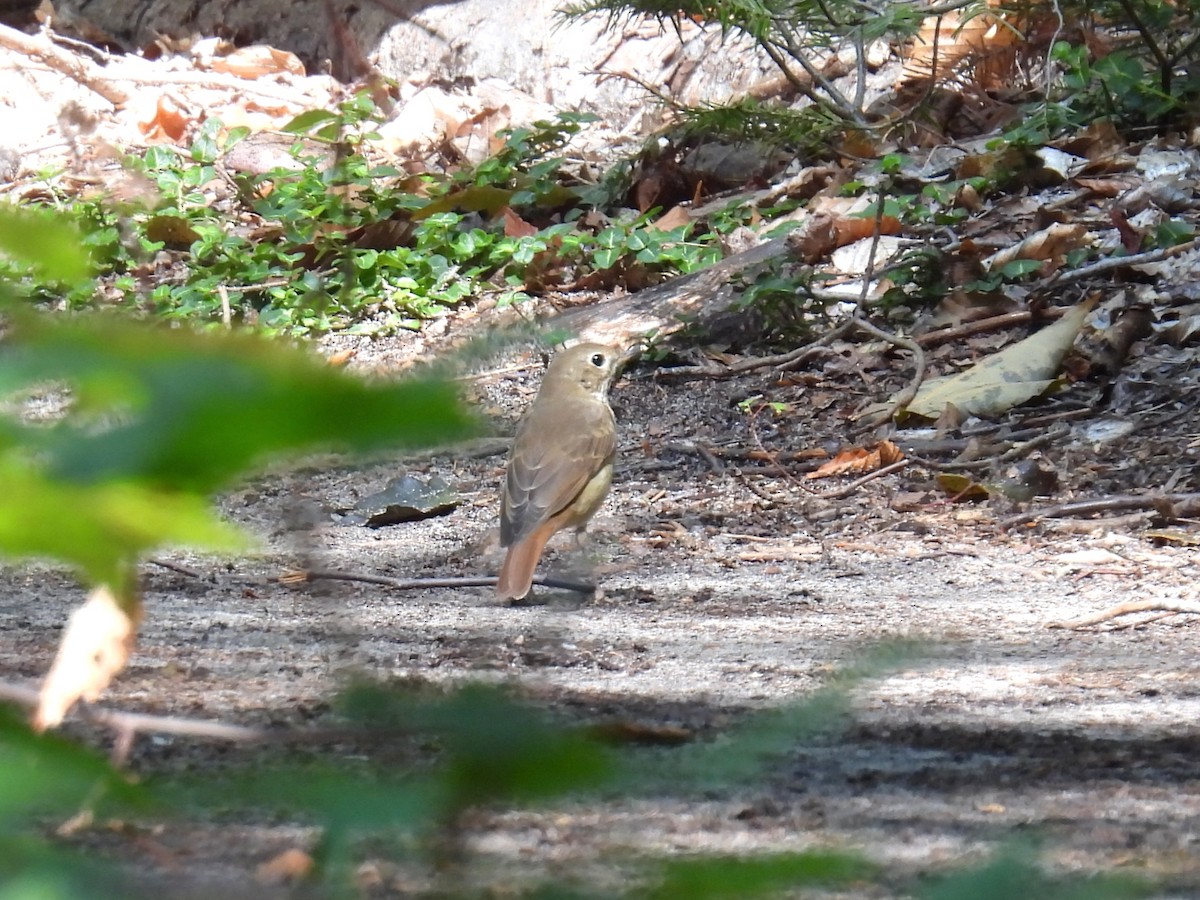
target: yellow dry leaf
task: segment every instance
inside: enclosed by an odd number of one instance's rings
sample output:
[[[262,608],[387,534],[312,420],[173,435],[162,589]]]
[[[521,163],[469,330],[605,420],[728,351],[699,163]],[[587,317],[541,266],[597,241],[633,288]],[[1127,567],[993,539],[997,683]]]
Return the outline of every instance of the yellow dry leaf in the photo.
[[[102,585],[91,590],[84,604],[74,611],[68,622],[57,654],[40,692],[39,701],[33,717],[33,727],[39,731],[59,725],[71,707],[80,699],[95,701],[113,677],[124,668],[135,643],[137,620],[140,616],[140,600],[132,604],[136,611],[132,616],[124,609],[108,586]]]
[[[969,369],[955,375],[926,381],[907,408],[908,413],[932,419],[940,415],[947,405],[952,405],[966,415],[988,416],[1003,412],[1045,391],[1057,377],[1062,360],[1072,345],[1087,315],[1099,297],[1094,296],[1075,307],[1058,321],[1028,337],[984,359]]]

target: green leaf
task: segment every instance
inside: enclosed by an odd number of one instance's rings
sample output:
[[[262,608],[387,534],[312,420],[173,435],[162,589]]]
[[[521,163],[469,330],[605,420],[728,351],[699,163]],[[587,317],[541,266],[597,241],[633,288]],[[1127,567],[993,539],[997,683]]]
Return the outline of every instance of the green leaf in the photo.
[[[128,562],[144,552],[166,544],[188,544],[214,550],[241,550],[249,543],[239,530],[221,521],[201,496],[170,493],[134,483],[71,484],[52,480],[10,454],[0,458],[0,482],[6,486],[0,494],[0,552],[16,556],[50,556],[80,568],[90,582],[121,585],[126,578]]]
[[[49,210],[19,209],[10,206],[0,207],[0,254],[7,256],[19,263],[30,266],[44,278],[67,284],[78,282],[90,277],[91,263],[78,230],[62,216]]]
[[[68,813],[78,810],[81,804],[101,796],[123,804],[142,804],[147,798],[144,789],[127,781],[100,756],[55,734],[35,734],[26,722],[9,709],[0,706],[0,825],[8,826],[31,814]]]
[[[646,895],[653,900],[718,900],[778,896],[781,891],[817,885],[824,886],[849,884],[874,875],[876,867],[860,857],[852,854],[822,851],[780,854],[758,858],[707,857],[668,863],[664,867],[661,883]]]
[[[30,436],[44,451],[53,475],[85,484],[109,480],[137,480],[170,490],[211,491],[272,454],[323,449],[364,451],[389,446],[415,446],[448,441],[466,434],[471,428],[452,384],[428,379],[372,384],[329,366],[311,353],[243,334],[198,334],[183,330],[156,329],[110,320],[61,322],[25,317],[0,355],[0,390],[19,388],[36,381],[63,380],[76,390],[82,412],[103,412],[109,420],[102,427],[80,415]]]
[[[339,121],[339,117],[331,112],[319,109],[313,109],[301,113],[284,126],[282,130],[286,133],[301,135],[308,134],[329,123]]]

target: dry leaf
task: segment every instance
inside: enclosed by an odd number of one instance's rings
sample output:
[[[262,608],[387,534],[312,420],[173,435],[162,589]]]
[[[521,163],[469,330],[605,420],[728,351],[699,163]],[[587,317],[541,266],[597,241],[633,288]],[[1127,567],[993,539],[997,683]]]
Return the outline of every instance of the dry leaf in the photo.
[[[1063,358],[1071,347],[1086,317],[1099,298],[1095,296],[1075,307],[1055,323],[981,361],[969,369],[955,375],[926,381],[907,409],[909,413],[928,418],[937,418],[949,404],[966,415],[988,416],[1003,412],[1045,391],[1055,380]]]
[[[140,598],[129,604],[135,611],[134,616],[129,615],[108,587],[101,585],[92,590],[84,604],[74,611],[68,622],[54,662],[41,689],[38,706],[33,717],[33,727],[39,731],[59,725],[67,712],[80,699],[95,701],[114,676],[124,668],[135,642],[137,621],[140,616]]]
[[[677,205],[649,225],[649,228],[665,231],[669,231],[687,225],[691,222],[691,217],[687,209],[681,205]]]
[[[862,448],[853,448],[842,452],[813,472],[807,474],[806,479],[816,479],[851,474],[863,474],[874,471],[902,460],[905,456],[898,446],[889,441],[882,441],[872,449]]]
[[[509,207],[505,206],[502,211],[502,215],[504,223],[504,233],[506,237],[529,237],[537,234],[539,229],[522,218]]]
[[[151,116],[147,119],[138,121],[138,128],[149,139],[177,143],[181,141],[191,120],[170,96],[160,95]]]
[[[256,45],[239,48],[224,56],[213,57],[210,66],[213,71],[227,73],[243,78],[255,78],[266,75],[281,74],[289,74],[302,77],[306,74],[304,65],[297,56],[289,52],[262,45]]]
[[[289,848],[257,867],[255,875],[256,880],[264,884],[277,884],[295,881],[305,878],[313,871],[315,864],[311,855],[297,848]]]
[[[955,501],[965,501],[984,500],[988,498],[989,494],[988,488],[968,476],[956,473],[942,473],[937,476],[938,486]]]
[[[989,271],[998,269],[1011,261],[1019,259],[1040,260],[1044,262],[1042,274],[1047,275],[1063,266],[1067,252],[1080,246],[1087,233],[1086,226],[1079,224],[1056,223],[1029,236],[1016,245],[1000,251],[983,261],[984,265]]]

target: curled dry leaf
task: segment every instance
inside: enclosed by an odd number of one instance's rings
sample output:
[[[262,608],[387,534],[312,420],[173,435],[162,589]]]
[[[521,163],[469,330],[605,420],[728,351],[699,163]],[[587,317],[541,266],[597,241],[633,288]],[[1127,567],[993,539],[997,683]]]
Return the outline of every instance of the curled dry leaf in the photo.
[[[1001,250],[984,261],[985,267],[990,271],[998,270],[1006,264],[1018,259],[1043,260],[1042,274],[1047,275],[1062,267],[1068,252],[1082,245],[1087,233],[1085,226],[1078,224],[1055,223],[1027,237],[1016,245]]]
[[[172,143],[181,142],[192,119],[172,97],[165,95],[160,95],[152,113],[143,119],[139,118],[138,127],[148,140]]]
[[[54,662],[41,689],[38,705],[33,717],[33,727],[39,731],[59,725],[69,709],[80,699],[92,701],[98,698],[114,676],[124,668],[136,639],[137,620],[140,616],[140,599],[135,598],[129,605],[134,611],[132,615],[122,605],[108,586],[102,585],[92,590],[84,604],[74,611],[69,620]]]
[[[853,448],[842,452],[813,472],[807,474],[806,479],[816,479],[851,474],[866,474],[904,459],[904,455],[898,446],[889,441],[882,441],[873,448]]]

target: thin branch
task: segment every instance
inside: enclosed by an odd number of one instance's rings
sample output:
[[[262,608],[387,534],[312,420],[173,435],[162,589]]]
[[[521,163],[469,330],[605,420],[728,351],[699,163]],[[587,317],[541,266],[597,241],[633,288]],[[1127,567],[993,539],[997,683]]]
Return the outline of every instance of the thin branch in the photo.
[[[853,320],[847,320],[821,337],[796,349],[782,354],[760,357],[748,357],[727,365],[714,365],[680,366],[660,369],[655,372],[655,377],[701,377],[724,378],[763,368],[779,368],[783,370],[799,365],[819,349],[827,346],[850,331],[854,325]]]
[[[897,409],[903,408],[912,402],[924,379],[926,371],[926,359],[924,351],[914,340],[894,335],[882,330],[865,320],[857,317],[852,320],[855,328],[900,348],[909,350],[914,355],[914,375],[904,390],[897,394],[890,410],[883,419],[890,419]]]
[[[1038,286],[1034,289],[1040,292],[1053,286],[1076,281],[1114,269],[1160,261],[1176,256],[1194,249],[1200,245],[1200,239],[1194,239],[1187,242],[1169,247],[1123,257],[1109,257],[1071,271],[1061,270],[1044,284]]]
[[[1124,615],[1148,612],[1165,612],[1169,614],[1200,614],[1200,601],[1180,600],[1176,601],[1158,600],[1145,600],[1141,601],[1127,601],[1095,614],[1075,619],[1047,623],[1046,627],[1056,629],[1079,629],[1102,623]]]
[[[1101,499],[1074,501],[1040,509],[1028,511],[1002,520],[998,525],[1003,529],[1026,524],[1041,518],[1055,518],[1080,517],[1094,514],[1148,509],[1161,510],[1164,506],[1169,507],[1181,504],[1191,504],[1200,503],[1200,493],[1123,495]]]
[[[868,482],[901,470],[909,465],[913,461],[909,459],[903,459],[873,471],[835,490],[827,492],[819,492],[814,495],[820,499],[840,499],[850,495]]]
[[[142,732],[167,734],[223,741],[246,742],[262,741],[280,735],[277,731],[212,721],[117,711],[89,704],[79,704],[76,708],[83,719],[95,724],[115,730],[118,734]],[[0,682],[0,699],[33,708],[39,704],[39,690],[7,682]]]
[[[271,579],[281,584],[297,584],[323,580],[350,581],[384,586],[399,590],[415,590],[435,588],[493,587],[497,584],[497,577],[481,576],[400,579],[366,573],[352,573],[327,570],[299,570]],[[568,579],[552,577],[535,577],[532,583],[545,587],[572,591],[583,594],[593,594],[597,590],[595,585]]]

